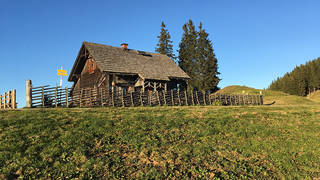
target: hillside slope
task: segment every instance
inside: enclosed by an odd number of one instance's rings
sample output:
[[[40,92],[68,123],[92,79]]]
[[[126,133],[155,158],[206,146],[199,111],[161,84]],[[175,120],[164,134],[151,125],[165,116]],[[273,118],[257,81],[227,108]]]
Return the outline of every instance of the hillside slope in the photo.
[[[189,106],[191,107],[156,107],[72,109],[32,109],[13,111],[0,111],[0,179],[214,179],[311,179],[320,177],[320,133],[319,106],[262,106],[256,107]]]
[[[320,90],[318,90],[308,95],[307,98],[311,100],[316,102],[320,102]]]
[[[280,91],[264,90],[256,89],[244,86],[234,85],[232,86],[228,86],[222,89],[215,93],[237,94],[246,94],[257,95],[261,92],[264,98],[264,104],[269,104],[275,101],[275,105],[310,105],[315,104],[315,102],[311,100],[304,97],[286,94],[286,93]]]

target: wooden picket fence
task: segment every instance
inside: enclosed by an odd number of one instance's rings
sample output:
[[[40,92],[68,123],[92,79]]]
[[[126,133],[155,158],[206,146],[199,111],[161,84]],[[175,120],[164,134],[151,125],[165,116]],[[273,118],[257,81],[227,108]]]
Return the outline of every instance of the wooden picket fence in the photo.
[[[180,106],[203,105],[210,105],[214,104],[225,105],[263,105],[263,95],[241,95],[219,94],[210,94],[205,92],[193,91],[191,92],[175,90],[167,91],[153,91],[139,92],[112,91],[101,88],[83,88],[85,89],[76,90],[72,92],[72,106],[81,107],[109,106],[116,107],[125,107],[148,106],[161,106],[165,105],[172,106]]]
[[[17,108],[16,95],[16,90],[14,89],[8,92],[3,93],[3,95],[0,95],[0,109],[15,109]]]
[[[96,107],[100,106],[117,107],[155,106],[182,106],[205,105],[213,105],[211,104],[220,105],[263,105],[263,95],[243,95],[221,94],[210,94],[205,92],[195,91],[190,92],[177,90],[165,91],[148,91],[142,92],[138,91],[134,92],[118,91],[113,91],[103,88],[84,88],[71,91],[67,88],[44,86],[32,87],[27,81],[27,107],[58,107],[62,106],[67,107]]]

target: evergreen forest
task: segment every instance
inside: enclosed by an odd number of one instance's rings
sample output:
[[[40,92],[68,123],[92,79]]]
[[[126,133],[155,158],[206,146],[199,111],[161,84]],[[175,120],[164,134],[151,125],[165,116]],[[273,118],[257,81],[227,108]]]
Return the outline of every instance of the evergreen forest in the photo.
[[[305,96],[319,89],[320,87],[320,58],[318,58],[311,61],[309,61],[305,64],[303,65],[297,66],[290,72],[286,73],[283,77],[279,77],[270,84],[269,89],[272,90],[282,91],[289,94],[294,95]]]

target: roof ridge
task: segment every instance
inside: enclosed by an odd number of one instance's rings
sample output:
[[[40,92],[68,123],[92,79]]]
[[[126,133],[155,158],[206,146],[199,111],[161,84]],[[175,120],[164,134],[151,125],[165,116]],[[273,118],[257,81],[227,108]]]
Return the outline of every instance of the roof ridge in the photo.
[[[90,44],[104,46],[115,48],[120,49],[122,49],[122,47],[113,46],[99,43],[84,41],[83,42],[84,46],[86,44]],[[129,50],[138,52],[141,51],[147,53],[159,55],[166,56],[168,55],[158,53],[156,52],[151,52],[142,50],[132,49],[127,49]]]

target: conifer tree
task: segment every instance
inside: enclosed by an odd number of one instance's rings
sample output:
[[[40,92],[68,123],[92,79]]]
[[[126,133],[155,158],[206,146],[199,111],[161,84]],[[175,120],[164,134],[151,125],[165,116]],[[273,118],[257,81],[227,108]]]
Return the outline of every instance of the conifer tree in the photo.
[[[305,65],[296,66],[292,72],[286,73],[283,77],[279,77],[274,81],[270,84],[269,89],[282,91],[293,95],[305,96],[314,91],[318,89],[320,89],[320,58],[307,62]]]
[[[217,86],[220,80],[218,76],[220,73],[218,72],[218,68],[217,59],[215,56],[214,51],[212,46],[212,42],[208,39],[208,34],[202,27],[202,23],[200,23],[199,28],[197,46],[197,56],[199,60],[198,61],[200,64],[200,77],[201,85],[200,90],[213,92],[219,89],[218,88]]]
[[[199,64],[196,63],[196,59],[197,35],[194,24],[193,24],[192,20],[189,20],[189,22],[184,24],[183,27],[183,33],[181,41],[179,45],[179,51],[178,49],[179,54],[178,61],[179,66],[189,75],[191,79],[188,82],[188,89],[191,90],[197,90],[199,86],[198,73],[197,71]]]
[[[202,23],[200,23],[199,28],[199,32],[197,32],[193,23],[191,19],[189,22],[183,25],[183,30],[184,32],[180,43],[178,52],[179,52],[178,62],[180,67],[192,78],[188,82],[188,89],[191,90],[210,91],[212,92],[217,90],[219,88],[217,86],[220,80],[217,75],[219,75],[217,61],[213,50],[212,43],[208,38],[208,34],[202,27]]]
[[[175,61],[176,58],[173,52],[173,47],[170,34],[169,33],[163,21],[162,20],[161,27],[160,35],[156,37],[159,39],[156,49],[155,50],[155,51],[161,54],[165,54],[166,55],[174,61]]]

